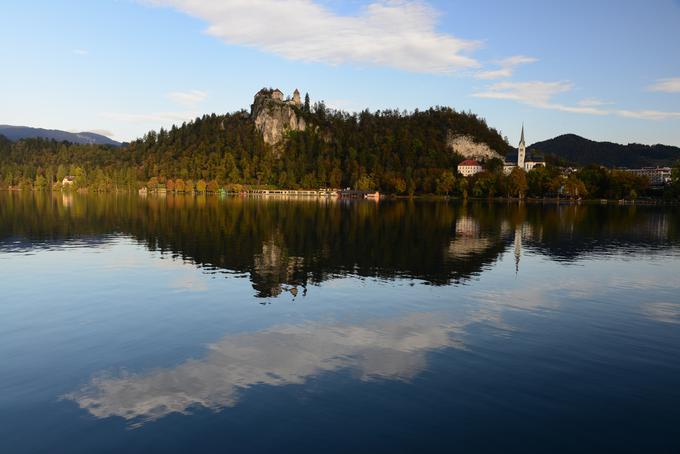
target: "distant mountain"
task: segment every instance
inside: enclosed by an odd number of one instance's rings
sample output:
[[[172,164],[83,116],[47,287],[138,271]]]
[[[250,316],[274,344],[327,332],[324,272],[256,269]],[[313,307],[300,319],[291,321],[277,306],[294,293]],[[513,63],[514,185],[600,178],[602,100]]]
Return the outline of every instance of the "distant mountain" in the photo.
[[[20,126],[0,125],[0,134],[13,141],[29,138],[37,138],[52,139],[58,141],[66,141],[77,144],[89,144],[104,145],[121,146],[121,143],[111,139],[103,135],[90,132],[72,133],[59,130],[52,130]]]
[[[661,144],[655,145],[630,144],[625,145],[608,142],[597,142],[572,134],[568,134],[531,145],[528,150],[534,154],[559,158],[569,163],[579,165],[598,164],[610,167],[627,167],[632,168],[652,166],[668,166],[680,161],[680,148]]]

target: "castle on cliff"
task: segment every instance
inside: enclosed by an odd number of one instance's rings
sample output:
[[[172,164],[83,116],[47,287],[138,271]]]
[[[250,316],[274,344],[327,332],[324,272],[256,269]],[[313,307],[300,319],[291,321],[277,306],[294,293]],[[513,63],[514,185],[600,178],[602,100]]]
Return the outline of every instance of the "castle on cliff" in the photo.
[[[264,88],[255,94],[250,115],[254,122],[257,130],[262,134],[265,143],[272,145],[276,145],[281,144],[286,134],[292,131],[304,131],[306,127],[306,123],[301,111],[302,103],[299,90],[296,89],[291,97],[285,98],[283,93],[280,89]]]
[[[284,93],[280,89],[262,88],[255,96],[256,101],[259,98],[269,99],[294,106],[298,108],[302,106],[301,96],[299,91],[297,88],[293,93],[292,98],[284,99]]]

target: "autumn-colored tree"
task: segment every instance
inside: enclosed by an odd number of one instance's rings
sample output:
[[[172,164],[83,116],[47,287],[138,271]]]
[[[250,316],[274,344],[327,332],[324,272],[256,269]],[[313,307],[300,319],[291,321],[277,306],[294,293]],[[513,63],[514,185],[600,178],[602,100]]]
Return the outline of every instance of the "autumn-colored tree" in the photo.
[[[148,180],[147,184],[147,188],[150,190],[154,190],[157,189],[159,184],[158,182],[158,178],[156,177],[152,177]]]
[[[526,174],[524,170],[519,168],[520,167],[515,167],[512,171],[508,177],[508,188],[510,195],[515,197],[522,198],[525,196],[528,186]]]
[[[574,173],[567,178],[564,185],[565,193],[572,197],[579,198],[585,197],[587,194],[587,190],[585,185]]]
[[[209,193],[217,193],[219,189],[219,186],[216,180],[211,180],[207,183],[206,187],[206,191]]]

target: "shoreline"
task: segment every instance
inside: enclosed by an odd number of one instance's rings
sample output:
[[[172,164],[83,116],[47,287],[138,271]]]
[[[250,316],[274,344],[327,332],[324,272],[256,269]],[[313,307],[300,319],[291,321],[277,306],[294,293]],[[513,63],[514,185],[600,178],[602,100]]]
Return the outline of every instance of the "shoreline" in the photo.
[[[270,193],[254,192],[171,192],[167,191],[163,192],[154,191],[142,192],[131,190],[93,191],[83,189],[74,191],[52,190],[25,190],[18,188],[2,188],[0,192],[23,193],[21,192],[61,194],[67,195],[78,194],[136,194],[141,197],[153,196],[158,197],[176,196],[235,197],[265,199],[269,198],[282,200],[286,199],[309,200],[315,199],[322,200],[364,200],[374,202],[383,201],[406,200],[472,202],[518,203],[572,205],[583,205],[646,206],[680,206],[680,200],[646,199],[579,199],[544,197],[528,197],[524,198],[510,197],[475,197],[445,196],[430,194],[404,195],[380,194],[380,197],[368,198],[345,197],[311,190],[310,191],[282,190]]]

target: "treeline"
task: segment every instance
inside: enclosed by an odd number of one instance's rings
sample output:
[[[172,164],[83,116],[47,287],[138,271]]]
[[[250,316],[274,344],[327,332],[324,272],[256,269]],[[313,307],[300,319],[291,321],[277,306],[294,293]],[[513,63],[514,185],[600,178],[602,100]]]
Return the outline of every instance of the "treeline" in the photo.
[[[178,127],[151,133],[123,148],[80,145],[37,139],[22,140],[15,143],[0,138],[0,184],[5,187],[48,188],[55,186],[68,174],[76,177],[73,187],[101,191],[131,189],[149,185],[176,186],[178,181],[187,190],[196,189],[202,184],[213,187],[266,187],[291,188],[350,187],[402,194],[437,192],[437,182],[447,180],[461,158],[450,150],[447,144],[448,134],[467,134],[503,153],[511,148],[497,131],[488,127],[485,121],[470,113],[460,113],[448,108],[436,108],[408,113],[395,110],[350,114],[329,109],[321,102],[300,112],[312,126],[303,132],[291,133],[285,143],[278,147],[266,146],[247,112],[243,111],[227,115],[207,115]]]
[[[634,198],[660,194],[651,191],[647,180],[625,172],[592,165],[566,176],[557,166],[533,169],[529,174],[517,169],[507,176],[503,174],[503,163],[497,158],[484,163],[485,171],[471,178],[464,178],[456,173],[456,166],[463,158],[452,152],[447,143],[450,135],[466,134],[504,154],[512,150],[504,138],[477,116],[442,107],[422,111],[406,112],[390,110],[352,114],[329,109],[321,102],[298,110],[310,126],[303,132],[290,132],[284,143],[276,147],[266,145],[248,113],[244,111],[226,115],[207,115],[169,130],[153,131],[124,147],[79,145],[40,139],[29,139],[12,142],[0,135],[0,188],[59,189],[65,175],[75,177],[70,189],[86,188],[91,191],[128,191],[146,187],[152,190],[162,188],[172,192],[215,192],[223,188],[233,191],[251,188],[317,189],[324,187],[349,187],[401,195],[424,194],[454,195],[464,197],[515,197]],[[663,195],[670,198],[680,198],[680,180],[676,166],[672,185],[666,188]]]
[[[661,190],[650,188],[649,179],[622,170],[610,169],[596,165],[586,166],[574,172],[566,173],[560,168],[555,166],[537,167],[527,173],[515,168],[508,177],[498,170],[498,163],[486,163],[484,172],[479,173],[467,179],[458,178],[457,194],[465,196],[484,197],[506,196],[515,197],[555,197],[602,199],[636,199],[640,197],[661,197],[669,199],[680,199],[680,162],[673,169],[672,183]]]

